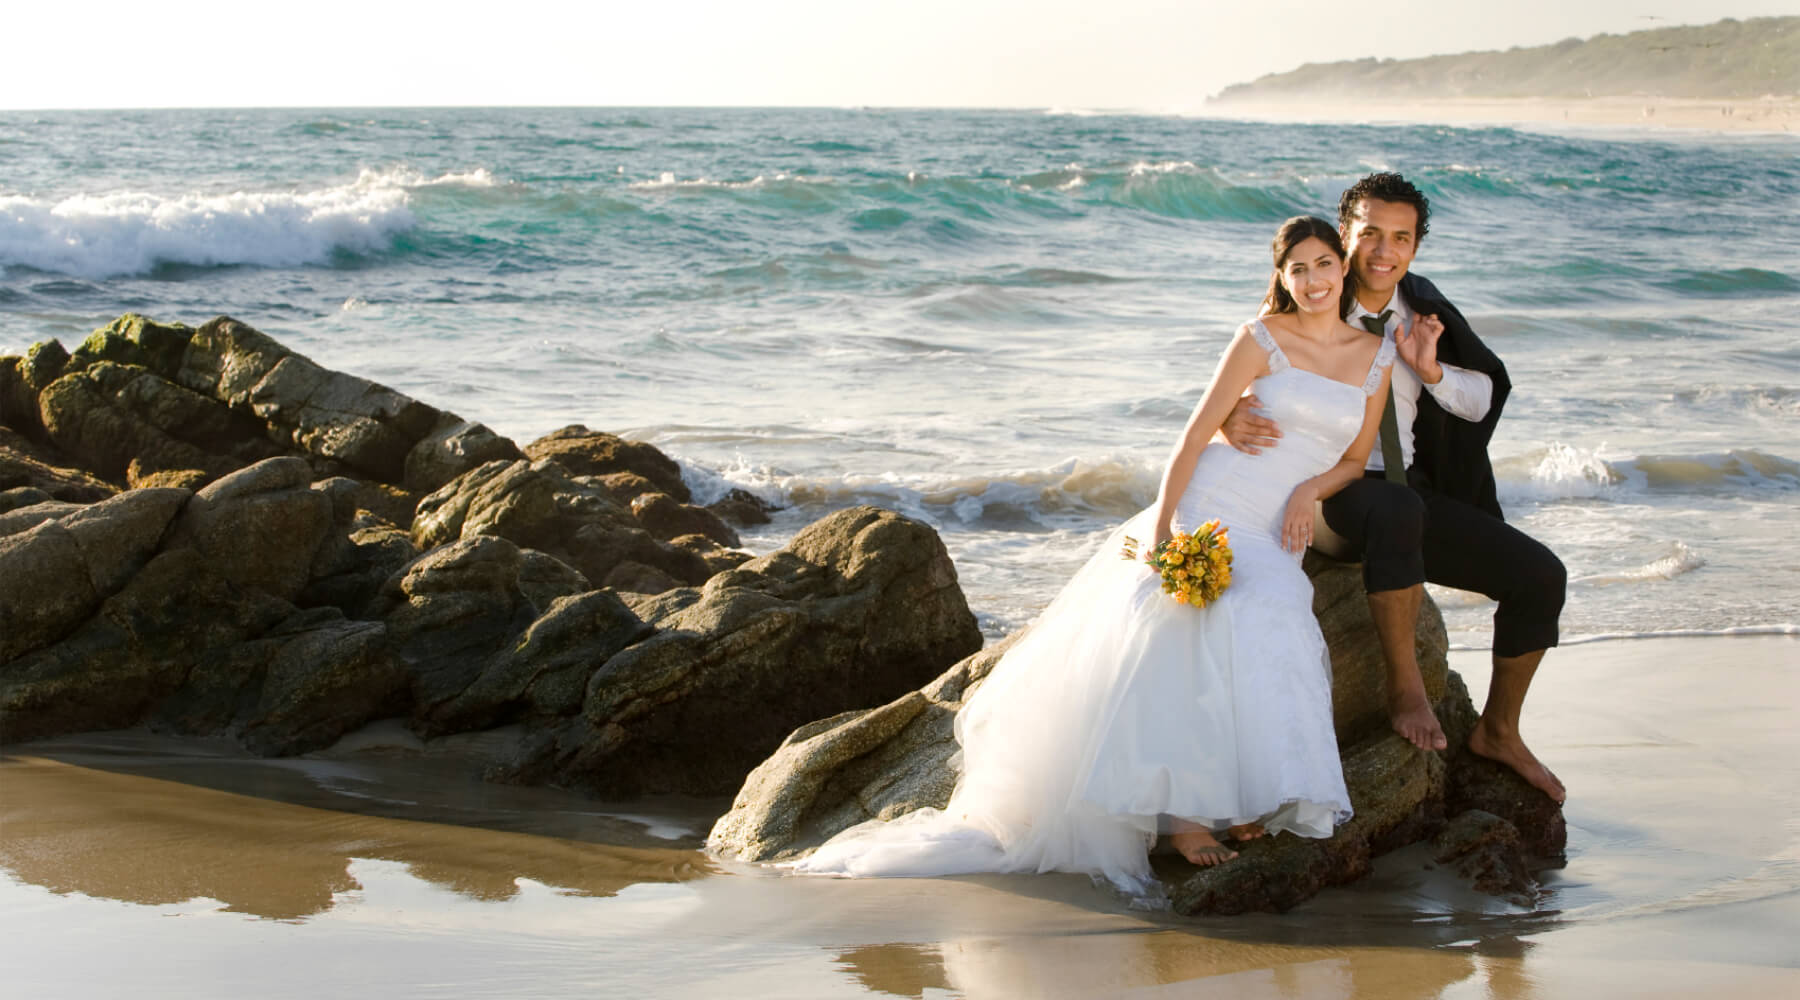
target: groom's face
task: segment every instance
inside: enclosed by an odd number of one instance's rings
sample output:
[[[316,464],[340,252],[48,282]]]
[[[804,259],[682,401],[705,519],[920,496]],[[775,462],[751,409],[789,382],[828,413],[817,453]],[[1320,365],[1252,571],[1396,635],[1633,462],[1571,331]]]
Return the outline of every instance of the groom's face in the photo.
[[[1351,220],[1340,232],[1350,257],[1351,268],[1358,280],[1358,299],[1366,298],[1377,306],[1385,303],[1410,266],[1417,246],[1417,211],[1412,204],[1365,198],[1358,202]]]

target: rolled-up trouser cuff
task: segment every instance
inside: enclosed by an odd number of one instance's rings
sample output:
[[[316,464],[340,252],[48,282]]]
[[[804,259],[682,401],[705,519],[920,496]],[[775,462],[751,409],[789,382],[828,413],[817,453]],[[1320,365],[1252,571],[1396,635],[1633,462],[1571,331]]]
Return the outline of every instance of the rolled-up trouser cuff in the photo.
[[[1492,654],[1502,657],[1514,657],[1557,646],[1559,641],[1559,628],[1556,622],[1512,622],[1497,612],[1495,618],[1495,633]]]

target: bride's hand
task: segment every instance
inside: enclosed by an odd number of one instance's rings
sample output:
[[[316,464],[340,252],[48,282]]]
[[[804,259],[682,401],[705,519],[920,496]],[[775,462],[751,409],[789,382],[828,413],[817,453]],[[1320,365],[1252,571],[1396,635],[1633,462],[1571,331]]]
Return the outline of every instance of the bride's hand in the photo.
[[[1282,547],[1288,551],[1301,552],[1312,542],[1317,488],[1303,484],[1294,490],[1285,510],[1282,528]]]

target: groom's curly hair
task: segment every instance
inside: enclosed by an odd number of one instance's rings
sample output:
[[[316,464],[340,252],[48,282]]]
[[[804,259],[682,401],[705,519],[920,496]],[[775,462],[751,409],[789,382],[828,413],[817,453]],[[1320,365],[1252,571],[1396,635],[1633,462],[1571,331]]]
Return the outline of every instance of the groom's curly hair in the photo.
[[[1344,192],[1339,201],[1338,218],[1340,227],[1348,231],[1355,214],[1357,205],[1366,198],[1414,205],[1417,216],[1416,241],[1422,241],[1428,230],[1429,204],[1426,196],[1397,172],[1379,172],[1363,177]]]

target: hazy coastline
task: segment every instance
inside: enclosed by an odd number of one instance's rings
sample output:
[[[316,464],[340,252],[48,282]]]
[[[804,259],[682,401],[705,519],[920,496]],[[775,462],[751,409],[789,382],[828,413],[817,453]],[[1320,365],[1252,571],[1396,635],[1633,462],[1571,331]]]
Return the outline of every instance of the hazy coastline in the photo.
[[[1800,130],[1800,97],[1776,97],[1753,99],[1687,99],[1652,97],[1542,98],[1468,98],[1401,100],[1236,101],[1208,105],[1204,113],[1222,118],[1279,122],[1387,123],[1564,125],[1586,127],[1700,130],[1739,133],[1793,133]]]

